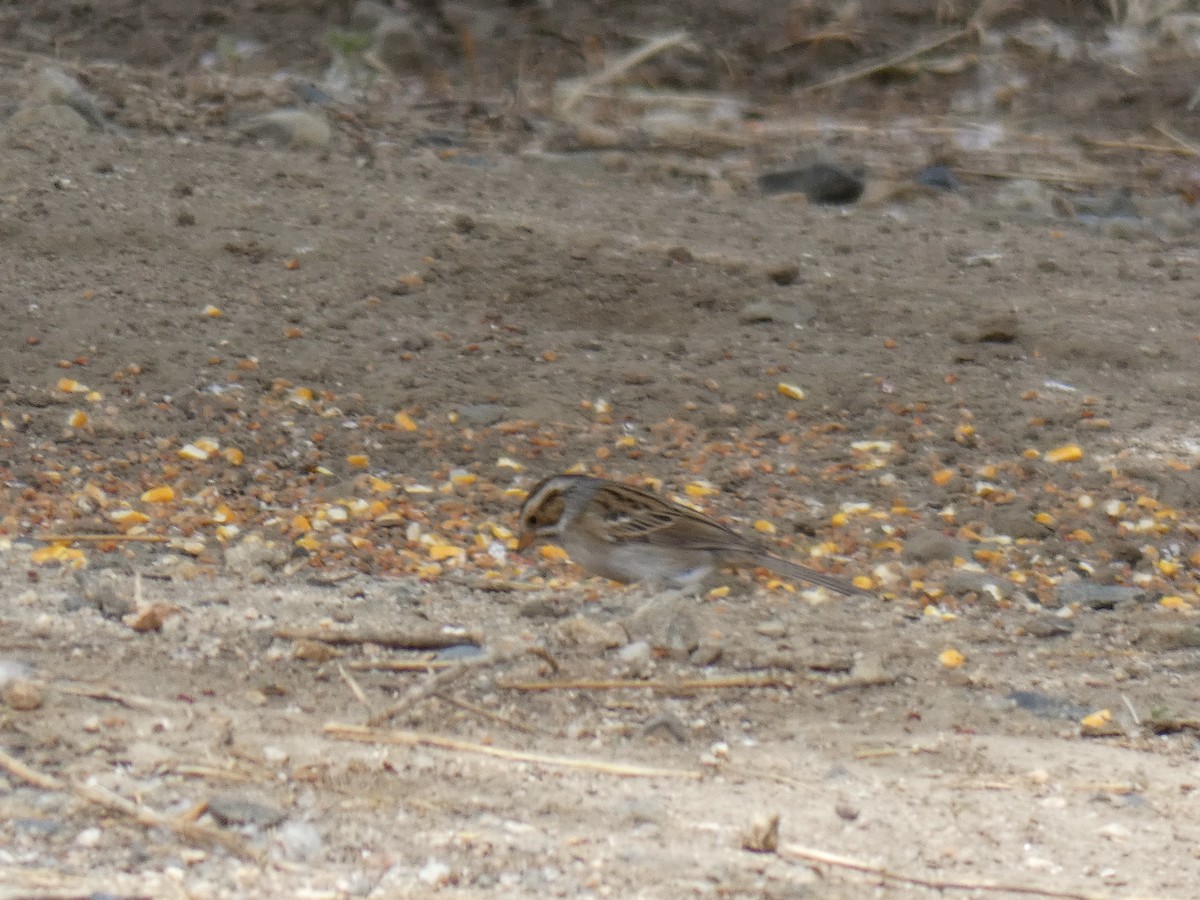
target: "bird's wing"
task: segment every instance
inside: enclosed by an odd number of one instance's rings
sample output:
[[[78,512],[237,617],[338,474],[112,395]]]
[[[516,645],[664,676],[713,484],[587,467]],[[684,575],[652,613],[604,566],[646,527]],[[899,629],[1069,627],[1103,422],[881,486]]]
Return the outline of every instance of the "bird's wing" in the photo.
[[[668,502],[652,494],[619,484],[606,484],[593,496],[604,517],[607,535],[611,541],[638,541],[658,545],[668,545],[685,549],[756,552],[761,549],[734,532],[681,505]]]

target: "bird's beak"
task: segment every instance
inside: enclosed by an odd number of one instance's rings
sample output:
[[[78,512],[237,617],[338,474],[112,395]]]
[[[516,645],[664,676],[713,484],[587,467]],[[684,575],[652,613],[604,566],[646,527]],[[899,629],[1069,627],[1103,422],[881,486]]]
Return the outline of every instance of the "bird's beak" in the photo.
[[[523,531],[519,534],[516,549],[519,551],[523,551],[536,541],[536,535],[531,531]]]

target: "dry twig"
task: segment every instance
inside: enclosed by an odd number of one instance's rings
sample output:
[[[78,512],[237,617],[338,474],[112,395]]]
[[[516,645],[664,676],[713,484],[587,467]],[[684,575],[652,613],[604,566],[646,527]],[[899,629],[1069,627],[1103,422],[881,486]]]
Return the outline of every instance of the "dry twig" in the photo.
[[[682,694],[705,690],[770,687],[781,687],[790,688],[794,686],[790,680],[782,676],[760,675],[735,675],[711,678],[660,680],[618,679],[578,679],[535,681],[498,681],[496,687],[529,692],[567,690],[649,689],[664,693]]]
[[[440,700],[458,708],[523,733],[537,733],[537,729],[533,728],[508,717],[499,714],[479,706],[443,693],[436,694]]]
[[[703,776],[699,771],[648,767],[633,764],[613,763],[601,760],[541,754],[495,747],[432,734],[402,730],[379,731],[364,727],[337,723],[328,723],[323,730],[326,734],[339,739],[368,743],[382,743],[409,746],[422,746],[483,755],[506,760],[567,768],[626,777],[671,777],[698,780]]]
[[[367,710],[368,714],[373,714],[374,710],[365,693],[359,684],[341,664],[337,664],[339,674],[356,698],[363,706]]]
[[[125,542],[166,543],[173,539],[166,536],[142,534],[70,533],[56,534],[52,533],[43,533],[32,536],[34,540],[51,543],[60,542]]]
[[[481,636],[474,634],[453,635],[437,631],[424,632],[390,631],[370,629],[350,629],[340,630],[321,628],[285,628],[276,629],[275,636],[283,639],[296,640],[312,640],[333,645],[374,644],[395,649],[427,650],[469,645],[481,646],[483,642]]]
[[[559,111],[564,114],[570,112],[582,99],[585,95],[620,78],[631,69],[664,51],[680,45],[687,41],[688,35],[686,31],[678,31],[652,40],[611,63],[599,72],[576,80],[567,87],[559,104]]]
[[[445,669],[458,665],[458,661],[448,660],[404,659],[402,660],[366,660],[350,661],[347,666],[350,670],[359,671],[425,672]]]
[[[113,813],[124,816],[148,827],[168,829],[188,842],[211,847],[220,847],[243,859],[260,863],[264,861],[259,853],[234,836],[199,824],[165,816],[97,786],[70,782],[36,770],[0,749],[0,769],[23,782],[41,790],[70,792],[79,798]]]
[[[779,855],[784,858],[801,860],[859,872],[881,879],[940,891],[955,890],[1012,894],[1053,898],[1060,900],[1104,900],[1101,896],[1077,891],[1062,891],[1034,886],[981,881],[932,879],[896,872],[848,857],[796,844],[789,844],[779,847]]]
[[[803,92],[814,92],[838,85],[865,78],[902,65],[924,54],[971,35],[976,30],[973,25],[922,42],[902,52],[844,71],[824,80],[803,88]]]
[[[61,693],[76,696],[107,702],[112,702],[129,709],[151,710],[169,705],[165,702],[135,695],[123,694],[103,685],[81,685],[59,682],[54,682],[54,688]]]
[[[1101,184],[1110,182],[1112,178],[1111,173],[1059,172],[1028,172],[997,170],[967,169],[959,169],[955,171],[965,176],[972,176],[999,179],[1014,180],[1028,180],[1052,183],[1075,184]]]
[[[1179,145],[1181,150],[1190,156],[1200,156],[1200,147],[1175,130],[1164,124],[1160,123],[1153,126],[1155,131]]]
[[[432,673],[428,678],[410,688],[398,701],[382,711],[371,716],[368,720],[369,726],[378,726],[388,721],[428,697],[440,692],[462,678],[481,664],[494,662],[495,658],[490,654],[475,660],[464,660],[436,674]]]

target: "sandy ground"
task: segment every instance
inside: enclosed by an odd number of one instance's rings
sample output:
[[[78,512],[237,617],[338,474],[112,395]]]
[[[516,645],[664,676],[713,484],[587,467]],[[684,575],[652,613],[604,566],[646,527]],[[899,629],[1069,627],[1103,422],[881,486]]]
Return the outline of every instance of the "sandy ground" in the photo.
[[[825,897],[1003,896],[1023,887],[1067,897],[1192,897],[1200,870],[1196,788],[1198,449],[1198,252],[1185,164],[1169,156],[1085,155],[1064,129],[958,157],[959,191],[906,188],[916,170],[947,152],[934,131],[883,132],[876,117],[847,115],[837,154],[869,164],[868,194],[854,207],[830,207],[761,195],[754,179],[768,162],[803,157],[814,120],[782,114],[703,130],[738,137],[717,155],[627,135],[608,118],[602,149],[577,122],[563,131],[418,101],[396,85],[320,113],[333,129],[315,148],[247,138],[244,122],[293,95],[267,76],[216,72],[172,42],[168,13],[144,21],[141,67],[70,68],[100,113],[92,125],[26,54],[7,69],[0,212],[5,278],[0,287],[0,684],[0,897],[466,896]],[[667,599],[588,578],[561,559],[515,556],[509,532],[522,491],[543,475],[573,466],[683,496],[790,555],[869,583],[877,597],[845,599],[735,574],[698,599]],[[969,175],[1014,167],[1107,173],[1109,180],[1067,184]],[[65,533],[116,536],[55,546],[42,537]],[[1125,185],[1141,217],[1123,214]]]

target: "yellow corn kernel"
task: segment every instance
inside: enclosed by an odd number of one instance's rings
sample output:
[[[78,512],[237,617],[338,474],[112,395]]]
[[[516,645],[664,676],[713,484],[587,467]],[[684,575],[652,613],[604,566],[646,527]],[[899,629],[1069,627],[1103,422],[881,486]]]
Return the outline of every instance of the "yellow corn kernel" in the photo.
[[[169,486],[161,486],[146,491],[141,496],[141,501],[145,503],[167,503],[175,500],[175,491]]]
[[[189,443],[180,448],[178,454],[181,458],[194,461],[204,461],[208,460],[210,456],[210,452],[193,443]]]
[[[430,558],[437,561],[445,560],[450,558],[465,559],[466,553],[464,548],[458,546],[445,543],[435,543],[428,546],[428,553]]]
[[[219,308],[211,304],[204,307],[203,314],[208,317],[215,318],[221,317],[223,314]]]
[[[775,525],[769,521],[764,519],[759,519],[752,524],[755,531],[766,534],[775,534],[777,530]]]
[[[802,388],[796,385],[783,382],[779,382],[776,387],[777,393],[794,400],[804,400],[806,396]]]
[[[108,513],[108,518],[116,524],[130,525],[143,524],[150,521],[150,517],[144,513],[131,509],[125,508],[114,510]]]
[[[939,662],[944,668],[953,669],[961,667],[965,661],[965,656],[959,651],[952,648],[948,648],[940,653],[938,657]]]
[[[370,463],[368,454],[351,454],[346,457],[347,464],[352,468],[367,468]]]
[[[1112,712],[1108,709],[1102,709],[1085,716],[1080,720],[1080,724],[1085,728],[1094,729],[1098,729],[1102,728],[1112,721]]]
[[[1084,455],[1082,450],[1078,445],[1068,444],[1052,449],[1045,454],[1045,459],[1049,462],[1057,463],[1066,462],[1073,462],[1081,460]]]
[[[418,430],[418,425],[407,413],[399,412],[394,415],[394,424],[406,432],[413,432]]]
[[[67,423],[68,427],[75,428],[83,428],[87,426],[89,419],[87,414],[80,410],[75,410],[68,416]]]
[[[61,544],[54,544],[31,552],[31,561],[38,565],[46,565],[54,563],[65,565],[75,568],[81,568],[86,562],[86,556],[83,551]]]
[[[570,558],[566,551],[556,545],[544,544],[539,547],[539,555],[544,559],[550,561],[563,561]]]
[[[221,456],[230,464],[234,466],[241,466],[244,461],[244,452],[235,447],[228,447],[221,451]]]

